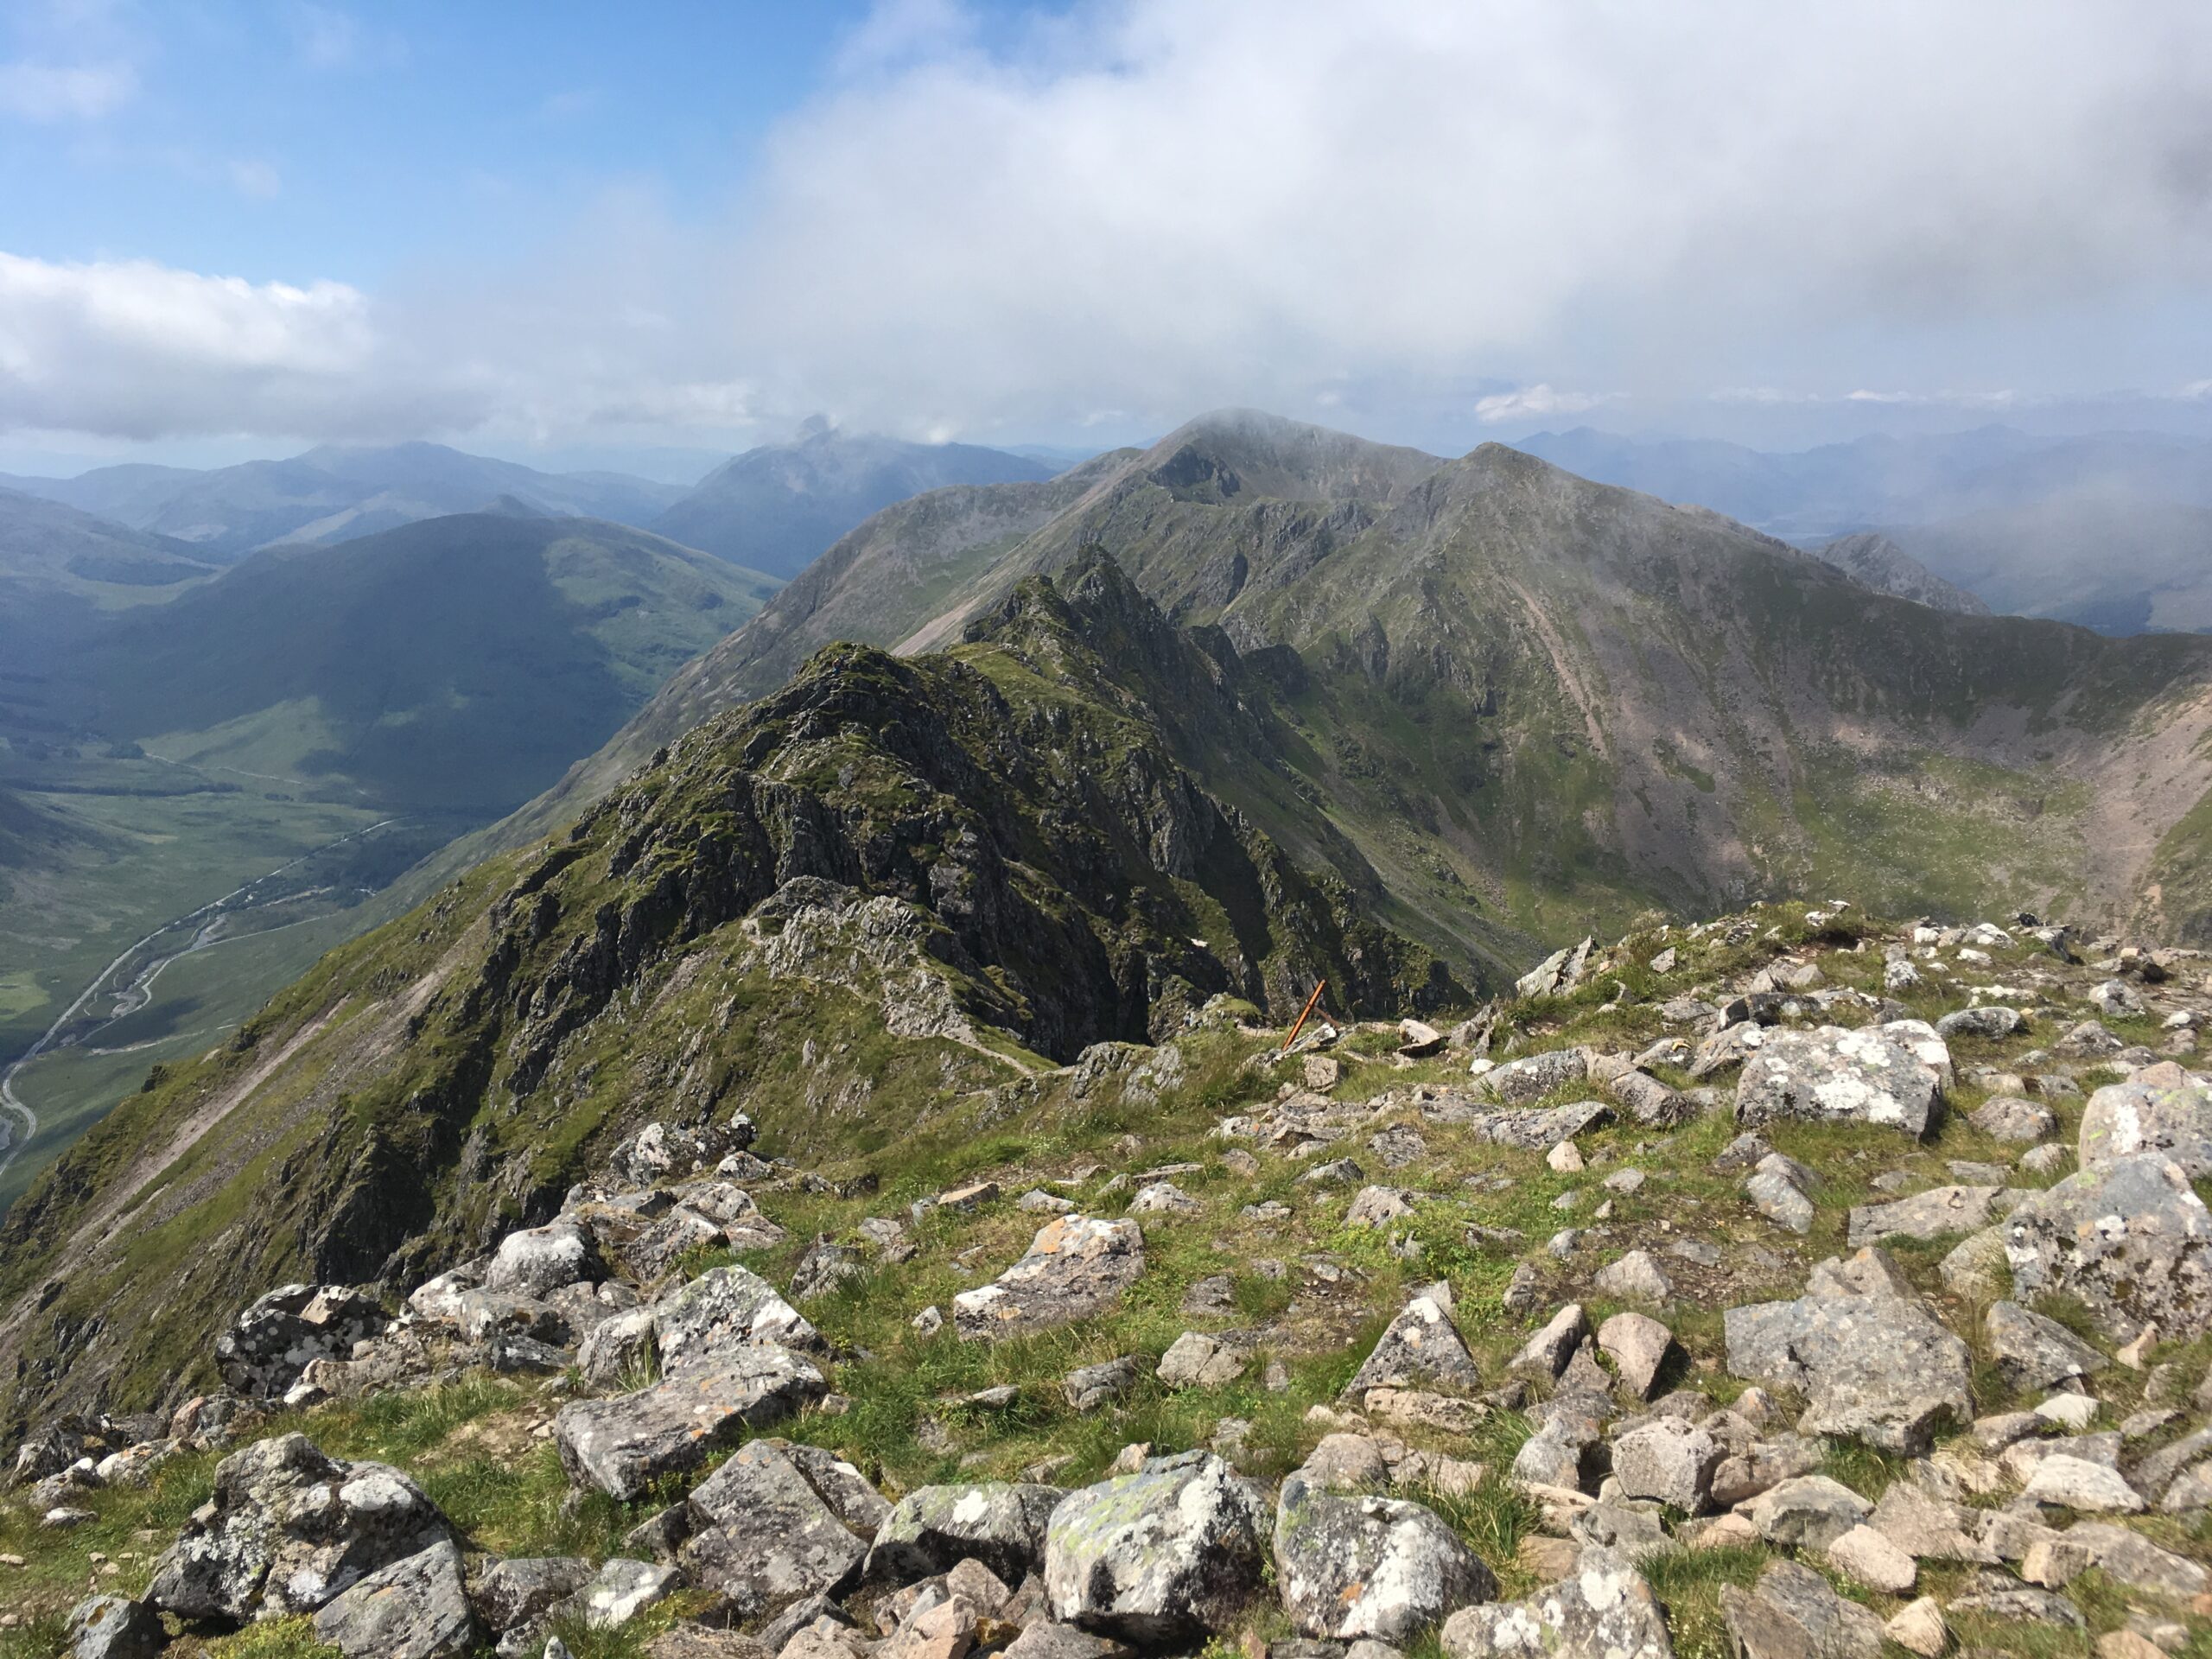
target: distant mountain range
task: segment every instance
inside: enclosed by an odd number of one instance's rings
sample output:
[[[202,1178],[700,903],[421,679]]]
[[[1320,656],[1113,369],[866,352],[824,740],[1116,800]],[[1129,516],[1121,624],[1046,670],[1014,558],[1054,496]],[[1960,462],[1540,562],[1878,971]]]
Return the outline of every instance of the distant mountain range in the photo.
[[[1044,480],[1059,467],[999,450],[957,443],[927,445],[876,436],[848,435],[818,423],[791,442],[757,447],[729,461],[651,523],[661,535],[780,577],[795,575],[838,538],[885,507],[943,486]]]
[[[1793,453],[1766,453],[1719,442],[1628,439],[1586,429],[1535,435],[1515,446],[1585,477],[1708,508],[1805,545],[1878,529],[1939,580],[1971,592],[1999,613],[2069,620],[2109,633],[2212,628],[2212,443],[2157,433],[2116,433],[2049,439],[1994,425],[1967,433],[1917,438],[1872,437]]]
[[[100,467],[68,480],[0,477],[0,484],[187,543],[206,560],[227,563],[260,548],[284,543],[326,543],[357,537],[422,519],[481,510],[503,495],[544,512],[643,524],[683,495],[679,487],[615,474],[553,474],[424,442],[380,447],[325,446],[287,460],[257,461],[205,472],[138,464]]]

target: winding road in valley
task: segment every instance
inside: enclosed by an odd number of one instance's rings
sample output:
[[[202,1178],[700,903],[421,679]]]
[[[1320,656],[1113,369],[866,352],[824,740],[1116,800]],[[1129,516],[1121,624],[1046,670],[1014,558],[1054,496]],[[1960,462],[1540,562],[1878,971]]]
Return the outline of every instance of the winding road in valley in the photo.
[[[37,1040],[0,1071],[0,1175],[3,1173],[39,1131],[37,1113],[15,1092],[15,1080],[24,1068],[54,1047],[64,1031],[135,955],[168,932],[190,928],[190,939],[179,949],[149,961],[134,979],[129,990],[141,995],[119,998],[117,1011],[95,1031],[145,1006],[154,980],[168,963],[219,942],[208,937],[213,922],[221,917],[242,914],[300,897],[293,893],[252,903],[240,904],[255,888],[320,855],[402,821],[391,817],[315,847],[199,908],[162,924],[125,949],[100,970]]]

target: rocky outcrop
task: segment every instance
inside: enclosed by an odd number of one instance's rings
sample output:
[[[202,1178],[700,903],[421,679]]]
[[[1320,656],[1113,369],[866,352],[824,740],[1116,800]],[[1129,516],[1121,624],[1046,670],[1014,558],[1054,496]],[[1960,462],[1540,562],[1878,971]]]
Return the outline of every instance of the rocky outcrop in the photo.
[[[156,1567],[146,1599],[152,1607],[184,1617],[241,1622],[258,1616],[313,1612],[374,1573],[450,1540],[445,1519],[414,1481],[396,1469],[375,1463],[351,1464],[326,1456],[302,1434],[289,1433],[255,1443],[226,1458],[217,1470],[213,1496],[189,1521]]]

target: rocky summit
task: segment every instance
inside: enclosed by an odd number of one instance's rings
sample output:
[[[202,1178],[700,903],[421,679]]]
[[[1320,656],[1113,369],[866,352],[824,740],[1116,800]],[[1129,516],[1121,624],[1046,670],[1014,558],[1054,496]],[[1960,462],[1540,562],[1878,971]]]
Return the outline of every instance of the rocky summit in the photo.
[[[163,1366],[100,1363],[110,1327],[73,1311],[67,1256],[10,1319],[19,1443],[0,1526],[5,1639],[69,1654],[613,1655],[803,1659],[1047,1659],[1238,1649],[1281,1659],[1844,1654],[2196,1652],[2212,1611],[2212,1224],[2196,1186],[2212,1138],[2212,1074],[2196,1069],[2212,958],[2010,918],[1894,923],[1828,897],[1588,942],[1529,987],[1439,1026],[1334,1003],[1294,1041],[1266,976],[1169,995],[1128,1032],[987,1084],[962,1132],[833,1139],[712,1062],[703,1037],[657,1087],[590,1047],[630,1098],[540,1201],[487,1125],[459,1161],[512,1198],[459,1227],[418,1210],[420,1238],[354,1282],[290,1281],[236,1300]],[[649,779],[556,854],[502,880],[480,946],[526,1000],[492,1057],[494,1112],[526,1118],[550,1077],[573,1096],[593,1077],[536,1033],[591,981],[563,918],[584,901],[616,963],[646,925],[593,863],[653,864],[656,800],[677,785]],[[774,1007],[772,974],[728,967],[864,896],[796,871],[722,939],[699,876],[660,912],[713,943],[578,1022],[653,1032],[654,1003],[710,981],[725,1027]],[[988,980],[903,1040],[1019,1056],[1013,987],[956,944],[905,955],[912,899],[856,936],[818,933],[804,959],[921,977],[950,962]],[[388,979],[421,1043],[493,994],[434,912],[403,925],[440,940],[434,983]],[[239,1052],[265,1077],[345,1018],[332,1006]],[[817,1026],[813,1112],[830,1120],[860,1098]],[[711,786],[730,811],[762,813],[758,773],[721,772]],[[158,1228],[158,1190],[102,1222],[127,1257],[134,1213]],[[277,1219],[244,1214],[224,1236],[236,1255]],[[894,1041],[906,1001],[843,1040]],[[531,932],[574,967],[557,979],[532,966]],[[202,1088],[253,1094],[227,1054]],[[781,732],[734,734],[764,760]],[[149,1344],[188,1327],[145,1317]],[[794,789],[779,813],[824,812]]]

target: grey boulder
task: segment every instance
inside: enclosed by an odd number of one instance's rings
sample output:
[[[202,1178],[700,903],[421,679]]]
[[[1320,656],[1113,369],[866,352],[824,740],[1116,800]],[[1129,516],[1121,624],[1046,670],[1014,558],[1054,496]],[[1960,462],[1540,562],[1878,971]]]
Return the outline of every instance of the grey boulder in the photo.
[[[2075,1173],[2023,1202],[2005,1222],[2005,1249],[2018,1295],[2024,1301],[2054,1292],[2071,1295],[2083,1304],[2103,1333],[2117,1342],[2132,1341],[2146,1324],[2155,1323],[2165,1340],[2190,1341],[2212,1326],[2212,1218],[2180,1166],[2156,1153],[2120,1159]]]
[[[349,1659],[459,1659],[474,1649],[478,1630],[467,1592],[459,1548],[448,1538],[362,1579],[320,1610],[314,1618],[315,1639],[339,1649]]]
[[[1855,1206],[1849,1211],[1847,1241],[1853,1249],[1899,1237],[1924,1241],[1980,1230],[1992,1224],[2002,1189],[1997,1186],[1949,1185],[1938,1187],[1886,1204]]]
[[[484,1270],[483,1288],[495,1293],[541,1300],[564,1285],[604,1277],[604,1268],[592,1236],[580,1226],[569,1222],[556,1222],[547,1226],[515,1231],[504,1238]]]
[[[1141,1274],[1144,1264],[1143,1235],[1138,1223],[1127,1218],[1108,1220],[1072,1214],[1055,1218],[1038,1232],[1025,1255],[989,1285],[960,1294],[953,1299],[955,1329],[963,1339],[995,1339],[1095,1316],[1112,1307]]]
[[[1673,1418],[1658,1418],[1620,1434],[1612,1446],[1612,1472],[1624,1497],[1653,1500],[1693,1515],[1705,1508],[1715,1471],[1725,1451],[1706,1430]]]
[[[1294,1474],[1282,1485],[1272,1545],[1278,1586],[1284,1606],[1299,1629],[1310,1637],[1344,1642],[1368,1637],[1401,1647],[1461,1607],[1494,1599],[1497,1585],[1489,1567],[1432,1511],[1415,1503],[1370,1495],[1338,1495],[1314,1487]]]
[[[739,1265],[715,1268],[664,1295],[651,1306],[661,1368],[671,1372],[690,1364],[714,1362],[747,1346],[771,1345],[794,1351],[813,1351],[823,1345],[817,1329],[764,1279]]]
[[[153,1659],[167,1644],[168,1637],[158,1617],[146,1604],[111,1594],[91,1596],[71,1610],[65,1628],[70,1643],[67,1659]]]
[[[1343,1397],[1355,1401],[1376,1388],[1414,1388],[1455,1395],[1471,1395],[1481,1387],[1478,1365],[1451,1317],[1449,1287],[1433,1286],[1415,1294],[1391,1323],[1343,1391]]]
[[[1917,1138],[1927,1134],[1938,1113],[1951,1071],[1948,1049],[1931,1027],[1919,1020],[1900,1020],[1861,1030],[1825,1027],[1808,1032],[1772,1030],[1746,1058],[1737,1087],[1736,1117],[1749,1128],[1779,1120],[1860,1122],[1895,1128]]]
[[[254,1443],[225,1459],[218,1467],[212,1499],[194,1513],[156,1566],[146,1599],[154,1608],[184,1617],[242,1622],[254,1617],[311,1612],[366,1577],[450,1537],[443,1516],[408,1476],[385,1465],[333,1459],[296,1432]]]
[[[2083,1116],[2078,1142],[2078,1162],[2084,1170],[2145,1154],[2162,1154],[2179,1166],[2191,1180],[2212,1174],[2212,1085],[2170,1061],[2142,1069],[2125,1081],[2097,1089],[2090,1096]]]
[[[1047,1530],[1044,1577],[1052,1616],[1058,1621],[1145,1644],[1166,1645],[1227,1627],[1255,1597],[1262,1581],[1269,1521],[1265,1497],[1257,1488],[1209,1452],[1192,1452],[1146,1461],[1140,1471],[1072,1492],[1054,1510]]]
[[[2005,1383],[2017,1391],[2044,1391],[2075,1377],[2086,1376],[2107,1367],[2106,1357],[2060,1324],[2006,1300],[1991,1304],[1984,1318],[1984,1332],[1992,1357]]]
[[[1587,1079],[1593,1052],[1586,1047],[1572,1047],[1515,1058],[1496,1066],[1476,1080],[1476,1091],[1509,1106],[1525,1106],[1561,1087]]]
[[[743,1620],[759,1620],[809,1596],[839,1596],[855,1584],[871,1539],[891,1507],[851,1465],[819,1448],[770,1439],[749,1442],[691,1492],[686,1503],[692,1527],[677,1555],[689,1580],[722,1597]]]
[[[662,1477],[698,1467],[713,1451],[740,1438],[746,1428],[770,1426],[821,1400],[827,1389],[821,1373],[807,1361],[779,1347],[741,1348],[721,1362],[689,1367],[646,1389],[607,1399],[571,1402],[556,1414],[553,1437],[564,1468],[576,1485],[590,1484],[626,1503]]]
[[[282,1396],[296,1383],[308,1363],[318,1359],[349,1360],[355,1343],[376,1336],[387,1324],[382,1308],[364,1293],[347,1287],[293,1284],[273,1289],[253,1302],[216,1341],[215,1357],[218,1370],[229,1388],[252,1400]]]
[[[1867,1608],[1840,1597],[1820,1573],[1795,1561],[1777,1560],[1767,1565],[1751,1592],[1725,1584],[1719,1594],[1723,1620],[1737,1659],[1878,1659],[1885,1637],[1881,1620]]]
[[[1043,1566],[1048,1528],[1053,1511],[1067,1495],[1062,1489],[1035,1483],[985,1483],[924,1487],[905,1496],[889,1512],[875,1532],[863,1572],[868,1582],[906,1585],[950,1570],[963,1560],[979,1560],[1005,1583],[1018,1584]]]
[[[1937,1427],[1946,1423],[1962,1427],[1974,1418],[1970,1357],[1967,1346],[1904,1287],[1902,1276],[1878,1249],[1816,1268],[1804,1296],[1797,1300],[1732,1306],[1723,1316],[1727,1362],[1731,1373],[1747,1381],[1802,1392],[1808,1401],[1798,1432],[1854,1437],[1881,1449],[1916,1456],[1928,1452]]]
[[[1600,1544],[1581,1548],[1571,1573],[1527,1600],[1465,1608],[1451,1616],[1441,1632],[1441,1648],[1452,1659],[1673,1659],[1665,1618],[1648,1583],[1626,1555]]]

